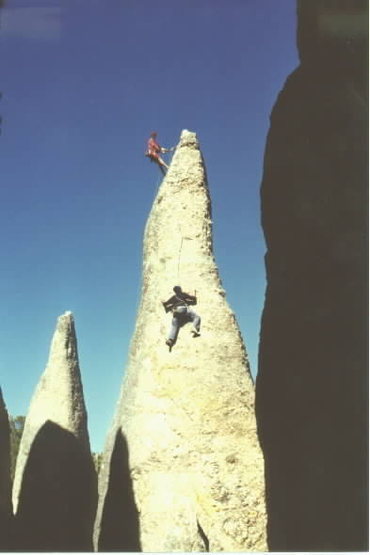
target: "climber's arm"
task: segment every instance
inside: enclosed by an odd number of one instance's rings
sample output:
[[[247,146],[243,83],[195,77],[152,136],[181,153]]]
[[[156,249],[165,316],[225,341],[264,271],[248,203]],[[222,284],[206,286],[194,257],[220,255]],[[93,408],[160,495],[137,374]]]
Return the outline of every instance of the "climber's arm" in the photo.
[[[170,311],[173,307],[173,303],[174,303],[175,296],[172,296],[171,298],[166,301],[161,301],[164,308],[166,312],[166,313]]]
[[[192,305],[196,305],[197,303],[197,301],[196,296],[195,296],[188,294],[187,294],[185,298],[186,303]]]

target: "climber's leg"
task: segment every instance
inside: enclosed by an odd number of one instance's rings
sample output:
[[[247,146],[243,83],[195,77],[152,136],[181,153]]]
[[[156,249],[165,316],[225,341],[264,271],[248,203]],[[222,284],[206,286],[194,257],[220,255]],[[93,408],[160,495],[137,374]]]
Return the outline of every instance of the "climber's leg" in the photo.
[[[177,338],[179,330],[187,321],[187,307],[178,307],[174,313],[172,319],[171,326],[168,338],[166,342],[169,341],[172,345],[176,343]]]
[[[159,155],[157,159],[158,164],[159,164],[164,167],[168,170],[169,167]]]
[[[191,321],[193,325],[193,329],[192,332],[194,336],[196,336],[200,335],[200,328],[201,320],[200,316],[190,309],[189,308],[187,314],[189,321]]]
[[[166,173],[166,169],[167,171],[169,167],[159,155],[160,154],[154,153],[147,153],[146,156],[150,158],[151,162],[155,162],[158,166],[164,176]]]
[[[178,333],[180,323],[178,318],[174,315],[172,319],[171,326],[168,338],[168,340],[172,341],[174,343]]]

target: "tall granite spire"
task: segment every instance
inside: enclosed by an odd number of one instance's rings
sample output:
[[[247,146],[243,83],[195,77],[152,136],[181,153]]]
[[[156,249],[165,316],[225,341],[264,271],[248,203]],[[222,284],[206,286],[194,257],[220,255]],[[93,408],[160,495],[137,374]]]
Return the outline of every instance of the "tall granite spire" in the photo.
[[[10,530],[12,517],[11,494],[10,461],[10,431],[8,413],[3,399],[1,387],[0,390],[0,551],[7,551],[11,549],[10,540]]]
[[[114,422],[107,443],[101,472],[99,505],[95,533],[95,543],[99,550],[188,551],[257,551],[266,549],[263,462],[257,439],[254,412],[254,392],[245,349],[234,315],[227,304],[213,255],[211,206],[204,164],[195,133],[183,131],[169,170],[157,194],[145,229],[142,295],[128,365]],[[198,303],[194,310],[202,317],[201,337],[192,338],[189,325],[183,327],[171,352],[165,344],[171,317],[164,312],[161,302],[171,296],[175,284],[192,294],[196,289]]]
[[[58,318],[57,326],[52,342],[48,363],[34,394],[25,423],[18,456],[13,491],[13,502],[16,513],[16,530],[19,541],[17,548],[21,550],[50,551],[88,551],[92,549],[91,538],[96,505],[96,477],[90,452],[86,412],[78,360],[77,344],[72,313],[68,312]]]

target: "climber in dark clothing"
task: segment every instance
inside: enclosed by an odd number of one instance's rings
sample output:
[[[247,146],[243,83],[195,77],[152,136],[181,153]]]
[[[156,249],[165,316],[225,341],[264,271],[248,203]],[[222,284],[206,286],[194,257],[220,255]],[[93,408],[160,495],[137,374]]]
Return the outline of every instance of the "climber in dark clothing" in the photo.
[[[175,294],[168,300],[162,303],[166,312],[172,311],[173,315],[170,332],[166,343],[171,350],[172,346],[175,344],[179,328],[188,322],[192,322],[193,326],[192,333],[194,338],[200,336],[200,325],[201,319],[188,305],[196,305],[197,301],[196,296],[183,292],[180,286],[175,286],[173,290]]]

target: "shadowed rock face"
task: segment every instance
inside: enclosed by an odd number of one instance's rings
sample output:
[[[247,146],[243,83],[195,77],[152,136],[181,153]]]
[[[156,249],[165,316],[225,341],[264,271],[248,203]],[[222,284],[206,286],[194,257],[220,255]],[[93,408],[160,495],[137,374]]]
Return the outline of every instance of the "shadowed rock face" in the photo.
[[[134,497],[129,465],[129,455],[126,441],[121,431],[119,429],[116,434],[113,450],[110,458],[109,477],[110,477],[103,510],[101,526],[101,531],[98,548],[105,551],[124,551],[137,552],[141,551],[140,536],[139,517]]]
[[[48,363],[32,399],[25,423],[18,456],[13,491],[13,502],[16,512],[17,549],[24,551],[88,551],[92,549],[92,527],[95,514],[97,493],[96,477],[90,451],[87,427],[87,419],[77,354],[77,345],[72,314],[66,313],[59,318],[53,339]]]
[[[1,388],[0,389],[0,551],[7,551],[11,549],[10,540],[10,531],[12,520],[11,491],[10,464],[10,431],[8,415],[3,398]]]
[[[268,249],[266,257],[267,288],[260,343],[259,368],[256,385],[256,404],[258,428],[266,464],[269,548],[274,551],[367,551],[367,269],[367,95],[363,85],[366,62],[363,28],[366,9],[361,11],[361,2],[338,2],[334,12],[332,2],[309,1],[299,3],[298,42],[302,64],[288,79],[274,107],[266,149],[262,190],[262,220]]]
[[[91,538],[92,534],[91,524],[92,516],[91,502],[93,481],[92,477],[93,471],[90,454],[82,448],[79,441],[74,434],[64,429],[51,421],[47,421],[39,430],[32,444],[23,473],[22,488],[16,517],[17,533],[17,549],[24,551],[34,550],[43,551],[81,551],[92,550]]]
[[[129,550],[133,540],[129,533],[125,538],[122,529],[127,529],[127,521],[132,522],[137,535],[134,539],[143,551],[253,551],[266,549],[263,462],[257,440],[254,412],[254,391],[245,350],[235,318],[227,304],[213,256],[210,201],[204,165],[195,133],[183,131],[169,170],[157,194],[145,229],[142,296],[120,401],[112,430],[108,439],[100,477],[100,497],[94,541],[100,550],[118,549]],[[202,319],[201,337],[193,339],[190,334],[190,323],[181,328],[176,344],[170,353],[165,343],[172,315],[164,313],[161,302],[173,294],[172,289],[176,284],[191,294],[197,290],[198,304],[195,309]],[[122,444],[121,455],[117,455],[117,437]],[[121,490],[121,499],[116,497]]]

